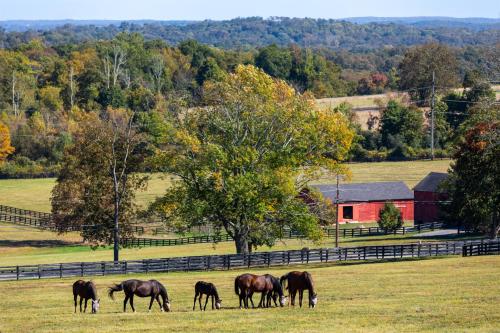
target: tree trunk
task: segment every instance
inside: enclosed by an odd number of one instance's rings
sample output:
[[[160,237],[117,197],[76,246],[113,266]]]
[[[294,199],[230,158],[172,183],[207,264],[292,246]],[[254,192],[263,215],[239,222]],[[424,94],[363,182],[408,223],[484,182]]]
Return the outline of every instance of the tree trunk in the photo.
[[[248,240],[246,237],[239,234],[236,234],[234,238],[236,247],[236,250],[238,254],[249,254],[249,245]]]
[[[114,221],[114,227],[113,232],[114,244],[113,251],[114,255],[114,259],[112,259],[116,262],[119,261],[119,245],[120,241],[119,236],[119,207],[117,202],[115,202]]]

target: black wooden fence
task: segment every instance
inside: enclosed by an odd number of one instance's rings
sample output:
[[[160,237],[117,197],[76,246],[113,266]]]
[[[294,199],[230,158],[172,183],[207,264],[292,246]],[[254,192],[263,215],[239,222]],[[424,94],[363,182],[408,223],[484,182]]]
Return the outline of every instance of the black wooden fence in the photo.
[[[233,240],[228,234],[223,234],[221,235],[206,235],[169,239],[139,238],[125,238],[121,240],[122,246],[129,247],[169,246],[183,245],[203,243],[210,243],[231,241]],[[378,227],[361,228],[339,229],[339,236],[344,238],[355,237],[389,235],[402,235],[411,233],[427,231],[439,229],[443,227],[443,223],[430,223],[409,227],[404,227],[391,231],[384,230]],[[305,236],[297,232],[290,230],[284,230],[281,239],[303,239]],[[326,237],[330,238],[335,236],[335,228],[324,228]]]
[[[216,270],[228,270],[234,268],[243,268],[275,266],[295,264],[324,263],[342,261],[387,260],[391,259],[414,258],[462,254],[464,245],[483,243],[488,241],[463,241],[421,244],[420,243],[397,245],[372,246],[337,248],[304,249],[298,250],[263,252],[254,253],[247,255],[236,254],[149,259],[113,262],[82,262],[0,267],[0,280],[10,280],[33,279],[98,275],[165,272]]]
[[[469,244],[463,246],[462,255],[465,256],[470,256],[493,255],[500,255],[500,240],[494,240],[488,242]]]

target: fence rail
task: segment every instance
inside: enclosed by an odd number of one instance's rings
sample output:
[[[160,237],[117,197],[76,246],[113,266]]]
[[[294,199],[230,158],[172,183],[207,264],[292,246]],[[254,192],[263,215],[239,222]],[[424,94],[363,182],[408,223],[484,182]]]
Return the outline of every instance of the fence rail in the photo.
[[[276,266],[295,264],[323,263],[343,261],[383,260],[392,259],[415,258],[450,255],[459,255],[463,253],[463,247],[472,244],[483,244],[488,242],[480,239],[480,241],[465,241],[419,244],[421,243],[395,245],[309,249],[252,253],[248,255],[235,254],[165,258],[159,259],[149,259],[113,262],[82,262],[0,267],[0,280],[12,280],[33,279],[98,275],[164,272],[216,270],[228,270],[234,268],[242,268]]]
[[[462,253],[463,256],[470,256],[493,255],[500,255],[500,240],[495,240],[497,241],[492,241],[475,244],[467,244],[463,246]]]

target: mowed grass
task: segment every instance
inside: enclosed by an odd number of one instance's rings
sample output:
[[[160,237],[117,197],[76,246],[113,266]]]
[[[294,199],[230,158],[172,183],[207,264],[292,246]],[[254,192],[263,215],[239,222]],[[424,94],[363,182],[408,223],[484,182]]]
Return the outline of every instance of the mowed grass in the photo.
[[[440,172],[446,172],[449,167],[450,160],[436,160],[434,161],[416,161],[394,162],[360,163],[353,163],[348,165],[352,172],[352,177],[351,182],[397,181],[404,181],[408,186],[412,187],[426,175],[431,171]],[[45,179],[24,179],[0,180],[0,204],[27,209],[50,212],[50,198],[52,189],[55,183],[55,178],[49,178]],[[140,206],[144,207],[151,202],[157,197],[163,195],[168,187],[171,183],[171,178],[158,174],[153,174],[146,191],[137,193],[137,202]],[[321,179],[320,183],[334,182],[334,179]]]
[[[282,308],[240,310],[233,286],[234,277],[248,270],[94,277],[101,299],[101,308],[98,314],[74,314],[71,284],[78,278],[1,282],[2,298],[0,316],[0,329],[1,333],[16,332],[100,332],[306,332],[500,332],[500,314],[497,310],[500,299],[500,256],[450,257],[429,260],[354,264],[320,265],[277,267],[249,270],[257,274],[269,273],[278,276],[292,270],[307,270],[313,275],[319,303],[315,309],[286,307]],[[130,278],[157,279],[166,285],[172,302],[172,313],[160,313],[156,303],[151,313],[146,312],[150,299],[135,299],[136,313],[122,313],[123,293],[116,293],[116,302],[106,297],[106,286]],[[193,312],[193,286],[198,279],[216,283],[222,299],[223,309],[218,311]]]

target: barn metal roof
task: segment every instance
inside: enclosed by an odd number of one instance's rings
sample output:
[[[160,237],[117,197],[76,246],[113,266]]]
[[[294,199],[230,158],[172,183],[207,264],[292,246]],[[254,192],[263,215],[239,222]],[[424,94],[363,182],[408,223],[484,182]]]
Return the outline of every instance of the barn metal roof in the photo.
[[[431,172],[414,187],[414,191],[425,192],[435,192],[439,193],[444,191],[439,189],[439,185],[448,177],[448,174],[446,173]]]
[[[362,202],[377,201],[400,200],[412,200],[414,197],[413,193],[404,182],[375,182],[371,183],[362,183],[340,184],[339,187],[339,202],[343,203],[348,202]],[[336,199],[336,184],[329,184],[325,185],[313,185],[312,187],[317,188],[322,193],[325,198],[329,199],[334,203]]]

